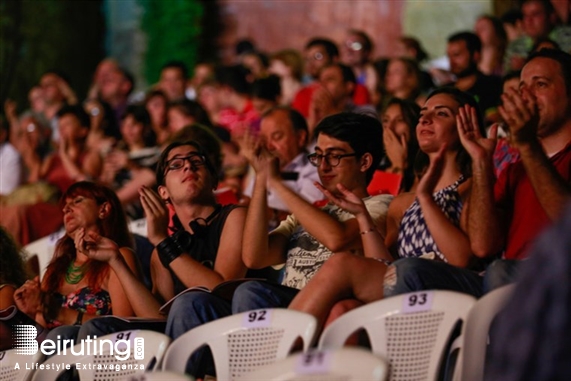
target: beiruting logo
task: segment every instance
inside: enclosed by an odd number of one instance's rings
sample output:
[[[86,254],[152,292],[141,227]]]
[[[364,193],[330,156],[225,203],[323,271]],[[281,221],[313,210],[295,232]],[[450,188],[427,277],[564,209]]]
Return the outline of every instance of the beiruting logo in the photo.
[[[13,332],[14,346],[16,350],[16,354],[25,355],[36,355],[39,351],[45,356],[59,355],[61,354],[66,355],[69,353],[74,356],[106,355],[110,356],[114,356],[116,360],[123,361],[128,360],[132,353],[135,360],[144,360],[144,338],[136,337],[137,331],[131,331],[119,332],[109,339],[97,339],[96,335],[92,338],[89,336],[77,343],[73,340],[67,339],[63,339],[58,335],[55,341],[46,339],[39,343],[36,341],[37,333],[36,327],[32,325],[13,325]],[[126,369],[127,364],[113,366],[113,364],[105,365],[98,364],[98,366],[105,366],[107,370],[112,367],[118,370]],[[144,370],[144,364],[134,364],[136,368]],[[42,365],[32,367],[35,369],[42,369]],[[76,367],[82,366],[77,362]],[[65,368],[70,369],[68,363]],[[129,369],[132,369],[129,363]]]

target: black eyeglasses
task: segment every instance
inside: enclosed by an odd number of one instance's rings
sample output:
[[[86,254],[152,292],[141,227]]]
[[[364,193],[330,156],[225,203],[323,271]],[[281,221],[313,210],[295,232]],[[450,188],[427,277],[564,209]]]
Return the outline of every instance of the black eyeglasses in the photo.
[[[184,157],[176,157],[172,159],[167,161],[165,167],[165,175],[169,171],[173,170],[174,171],[182,169],[184,167],[186,160],[190,163],[192,170],[195,171],[206,164],[206,159],[203,155],[197,154],[191,154]]]
[[[353,157],[358,155],[356,153],[344,154],[335,154],[329,153],[324,155],[322,154],[313,153],[307,156],[311,164],[317,167],[321,165],[323,158],[329,166],[334,167],[338,166],[342,158],[349,157]]]

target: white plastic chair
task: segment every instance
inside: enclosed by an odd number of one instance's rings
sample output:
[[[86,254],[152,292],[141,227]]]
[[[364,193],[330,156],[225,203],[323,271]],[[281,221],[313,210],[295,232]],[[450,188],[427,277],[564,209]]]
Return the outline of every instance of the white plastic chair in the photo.
[[[262,367],[250,373],[243,375],[239,380],[298,381],[359,381],[363,380],[374,381],[383,381],[387,379],[389,369],[388,362],[381,357],[359,348],[343,348],[335,350],[313,351],[292,355],[285,359]]]
[[[173,381],[192,381],[196,380],[193,377],[171,372],[156,371],[147,373],[131,376],[122,381],[166,381],[164,380]]]
[[[298,337],[302,337],[304,350],[308,349],[312,342],[318,321],[312,316],[301,312],[284,309],[262,309],[247,312],[223,318],[203,325],[189,331],[174,341],[169,347],[165,356],[162,369],[180,373],[184,373],[187,362],[193,352],[201,346],[206,345],[210,346],[214,359],[218,380],[233,380],[242,374],[253,370],[257,367],[271,363],[277,360],[287,357]]]
[[[43,358],[41,351],[38,351],[35,355],[17,354],[17,349],[13,349],[0,352],[0,380],[5,381],[30,381],[35,370],[35,364],[41,362]],[[18,369],[16,369],[16,364],[18,364]]]
[[[467,316],[461,341],[459,360],[455,370],[454,381],[482,381],[484,378],[484,372],[489,330],[494,319],[504,306],[514,291],[515,285],[511,284],[492,291],[480,298],[472,308]]]
[[[392,297],[357,308],[340,317],[323,332],[319,345],[319,349],[341,348],[349,336],[363,328],[368,334],[373,353],[381,355],[390,361],[390,379],[394,381],[401,380],[437,380],[440,365],[445,356],[445,350],[455,326],[459,320],[464,320],[477,299],[469,295],[448,291],[422,291]]]
[[[39,276],[41,280],[53,256],[55,249],[56,244],[59,239],[65,234],[65,230],[60,230],[33,242],[23,247],[23,250],[27,256],[29,260],[35,256],[38,258],[39,270]]]
[[[68,347],[65,355],[62,349],[60,354],[55,354],[45,361],[43,365],[54,364],[70,364],[72,369],[76,363],[81,365],[77,370],[80,381],[107,380],[121,380],[129,376],[143,373],[158,366],[162,359],[171,340],[168,336],[154,331],[138,330],[129,330],[106,335],[90,341],[76,344],[72,350]],[[33,381],[54,381],[64,370],[58,369],[45,369],[37,371],[34,375]],[[128,358],[121,360],[127,353],[127,344],[123,345],[116,343],[121,339],[129,342]],[[99,343],[105,340],[108,341],[102,345]],[[120,366],[121,370],[116,370],[116,366]],[[111,344],[113,348],[113,354],[111,354]],[[96,348],[97,354],[93,353]],[[120,352],[118,357],[117,348]],[[82,355],[82,344],[84,346]],[[127,369],[122,369],[123,365]]]

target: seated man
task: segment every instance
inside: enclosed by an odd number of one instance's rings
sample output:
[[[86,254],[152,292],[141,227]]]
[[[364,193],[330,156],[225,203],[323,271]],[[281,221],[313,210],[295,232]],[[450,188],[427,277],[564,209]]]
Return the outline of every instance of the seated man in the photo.
[[[488,267],[484,288],[485,292],[512,281],[518,261],[527,257],[529,245],[540,232],[559,216],[564,206],[571,198],[571,55],[557,50],[543,50],[531,56],[522,70],[519,91],[512,89],[502,95],[503,105],[499,108],[502,118],[507,122],[511,136],[511,144],[519,150],[521,160],[509,165],[494,184],[493,154],[495,146],[496,130],[488,140],[475,129],[459,130],[462,142],[472,159],[473,184],[471,196],[468,205],[468,232],[473,253],[480,258],[490,258],[503,252],[503,258],[509,261],[497,261]],[[474,274],[439,262],[419,259],[403,259],[394,263],[389,269],[385,277],[384,291],[386,296],[427,289],[448,289],[480,295],[482,290],[474,280]],[[465,113],[461,113],[459,118],[466,118]]]
[[[252,198],[244,227],[243,258],[246,265],[251,268],[261,268],[286,262],[284,279],[281,285],[252,281],[237,287],[231,307],[234,313],[260,308],[287,307],[298,291],[306,285],[327,259],[337,252],[351,252],[356,255],[362,255],[362,243],[360,238],[358,222],[354,216],[333,204],[328,204],[322,208],[314,207],[286,186],[281,181],[275,160],[262,150],[256,154],[250,151],[247,156],[256,170],[257,175]],[[386,230],[386,215],[392,196],[388,195],[369,196],[366,189],[381,155],[382,127],[376,119],[363,115],[348,113],[342,113],[326,117],[316,128],[317,142],[315,152],[309,156],[310,162],[317,167],[322,187],[335,194],[340,193],[337,184],[341,184],[363,199],[376,228],[384,238]],[[266,236],[267,217],[265,210],[267,203],[266,195],[268,184],[283,200],[292,214],[273,231]]]
[[[148,239],[155,247],[151,260],[151,273],[153,285],[153,293],[163,300],[168,300],[184,289],[195,286],[203,286],[210,289],[227,280],[244,277],[247,270],[241,259],[242,230],[246,213],[245,208],[234,205],[222,206],[216,203],[213,191],[216,187],[218,181],[216,172],[208,156],[195,141],[182,142],[178,141],[167,146],[161,155],[157,168],[158,194],[144,186],[140,191],[140,196],[147,220]],[[185,327],[185,331],[201,323],[197,314],[177,315],[177,311],[184,307],[194,294],[199,298],[210,293],[192,292],[177,298],[172,305],[167,322],[167,334],[171,334],[180,326]],[[108,333],[123,329],[143,328],[146,326],[125,325],[120,322],[113,322],[112,326],[107,319],[97,319],[88,327],[80,330],[80,336]],[[171,204],[175,212],[175,231],[169,233],[169,212],[165,203]],[[132,296],[146,306],[152,299],[147,292]],[[149,317],[156,317],[156,311],[147,310],[142,316]]]
[[[276,107],[267,112],[262,119],[260,129],[260,137],[267,150],[278,158],[283,183],[307,201],[313,203],[324,198],[321,192],[313,185],[318,179],[317,169],[308,161],[306,148],[308,131],[305,119],[295,110],[285,107]],[[281,219],[282,215],[288,212],[287,206],[274,189],[269,187],[267,201],[270,212],[270,226],[275,228]],[[246,196],[251,197],[254,186],[254,176],[251,176],[244,192]]]

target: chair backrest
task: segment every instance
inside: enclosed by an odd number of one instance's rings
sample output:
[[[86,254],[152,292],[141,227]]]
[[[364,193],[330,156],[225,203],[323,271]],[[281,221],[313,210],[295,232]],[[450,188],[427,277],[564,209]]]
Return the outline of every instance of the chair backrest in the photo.
[[[262,367],[244,375],[239,379],[248,380],[291,381],[359,381],[363,380],[378,381],[383,381],[387,379],[389,369],[388,362],[381,357],[359,348],[347,348],[331,350],[316,350],[292,355],[285,359]]]
[[[72,348],[68,348],[64,355],[63,348],[59,354],[54,355],[44,362],[45,368],[50,365],[49,369],[40,370],[35,373],[33,381],[54,381],[66,369],[58,369],[55,364],[69,364],[72,368],[77,364],[81,364],[77,369],[80,381],[108,380],[106,381],[121,380],[132,375],[141,374],[150,369],[156,368],[160,363],[171,340],[168,336],[154,331],[138,330],[129,330],[106,335],[93,340],[86,340],[77,344]]]
[[[387,172],[380,170],[376,170],[367,188],[368,193],[372,196],[380,194],[391,194],[396,197],[399,193],[399,192],[402,181],[402,175]]]
[[[287,357],[299,336],[303,341],[304,350],[308,349],[313,340],[317,323],[313,316],[296,311],[284,309],[261,309],[247,312],[223,318],[200,326],[189,331],[174,341],[168,349],[161,369],[182,373],[185,369],[187,361],[195,350],[204,345],[210,346],[214,359],[218,380],[234,380],[242,374],[253,370],[257,367],[271,363],[277,360]]]
[[[437,380],[440,365],[445,356],[446,348],[456,324],[465,318],[476,299],[469,295],[448,291],[422,291],[392,297],[357,308],[340,317],[323,332],[319,345],[320,349],[338,348],[343,346],[347,338],[356,331],[363,329],[368,334],[373,352],[387,358],[390,363],[390,380]]]
[[[513,292],[515,285],[511,284],[492,291],[480,298],[472,308],[467,316],[463,332],[462,341],[458,365],[456,367],[454,380],[471,381],[482,381],[484,378],[484,372],[489,329],[494,319],[507,302]]]
[[[17,349],[12,349],[0,352],[0,380],[5,381],[27,381],[31,379],[35,369],[35,365],[41,362],[43,358],[41,351],[37,351],[36,355],[22,354],[17,354]]]
[[[57,241],[66,233],[62,229],[47,236],[33,242],[23,247],[23,250],[30,260],[33,256],[36,256],[38,260],[39,270],[39,276],[41,280],[54,254],[55,248]]]
[[[154,371],[152,372],[130,376],[122,381],[164,381],[166,380],[171,381],[194,381],[195,379],[189,375],[185,375],[177,373],[165,371]]]

